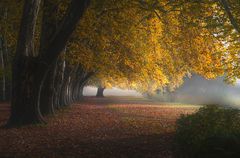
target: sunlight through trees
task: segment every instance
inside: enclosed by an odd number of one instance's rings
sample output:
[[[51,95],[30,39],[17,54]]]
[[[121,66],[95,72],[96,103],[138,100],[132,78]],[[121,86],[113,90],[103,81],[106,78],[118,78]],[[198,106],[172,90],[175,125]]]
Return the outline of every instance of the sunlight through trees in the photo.
[[[183,82],[184,77],[190,77],[192,72],[198,74],[208,79],[212,79],[225,75],[226,82],[233,83],[240,77],[239,37],[240,5],[238,0],[197,1],[193,0],[120,0],[55,0],[49,1],[33,0],[8,1],[4,0],[0,2],[0,57],[1,93],[5,99],[9,92],[10,79],[12,84],[11,116],[9,120],[9,125],[16,125],[45,122],[43,116],[54,114],[57,109],[71,104],[81,98],[84,85],[95,85],[100,83],[100,87],[116,87],[132,89],[151,95],[157,89],[165,89],[172,91],[179,87]]]

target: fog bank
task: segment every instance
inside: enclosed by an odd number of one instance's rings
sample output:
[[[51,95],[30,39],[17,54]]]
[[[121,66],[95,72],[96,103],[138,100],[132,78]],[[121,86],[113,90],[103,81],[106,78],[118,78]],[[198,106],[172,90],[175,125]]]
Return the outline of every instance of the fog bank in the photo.
[[[105,89],[104,92],[104,96],[126,96],[141,97],[142,95],[134,90],[125,90],[117,88],[114,88],[110,89]],[[86,96],[96,96],[97,90],[97,88],[95,87],[86,86],[85,88],[84,86],[83,95]]]
[[[177,102],[193,104],[216,104],[220,105],[229,106],[240,107],[240,88],[238,84],[234,86],[226,84],[223,80],[223,78],[218,78],[215,80],[209,80],[203,78],[203,77],[196,75],[194,75],[190,78],[186,78],[186,79],[183,85],[174,92],[172,93],[162,93],[158,94],[155,98],[162,101],[173,102]]]

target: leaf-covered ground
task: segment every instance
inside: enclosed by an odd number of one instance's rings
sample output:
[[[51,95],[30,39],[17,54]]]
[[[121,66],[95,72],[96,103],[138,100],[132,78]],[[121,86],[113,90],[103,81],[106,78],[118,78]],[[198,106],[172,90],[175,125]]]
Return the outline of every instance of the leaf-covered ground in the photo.
[[[101,99],[93,98],[86,98],[80,103],[78,103],[58,113],[56,116],[47,118],[48,125],[34,125],[17,128],[6,129],[0,128],[0,158],[22,157],[45,158],[98,158],[131,158],[135,157],[158,158],[172,158],[174,150],[173,145],[173,138],[176,119],[182,114],[191,113],[195,112],[199,108],[196,106],[190,106],[167,104],[161,104],[153,102],[149,102],[144,100],[108,98]],[[8,104],[0,104],[0,126],[4,125],[8,118],[10,109]]]

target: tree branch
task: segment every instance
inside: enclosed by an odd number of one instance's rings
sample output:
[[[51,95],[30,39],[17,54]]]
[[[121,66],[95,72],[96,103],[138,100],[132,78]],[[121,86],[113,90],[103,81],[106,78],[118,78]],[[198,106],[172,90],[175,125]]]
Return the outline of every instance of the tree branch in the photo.
[[[223,7],[232,25],[237,32],[240,33],[240,29],[238,24],[236,20],[232,14],[230,8],[230,6],[227,0],[219,0]]]
[[[60,26],[56,31],[56,32],[53,37],[52,40],[49,41],[50,43],[48,48],[46,48],[46,53],[40,54],[39,59],[40,57],[40,62],[44,62],[44,63],[49,65],[50,64],[57,58],[64,49],[71,35],[74,31],[79,21],[83,15],[90,2],[90,0],[72,0],[72,1],[64,17]]]

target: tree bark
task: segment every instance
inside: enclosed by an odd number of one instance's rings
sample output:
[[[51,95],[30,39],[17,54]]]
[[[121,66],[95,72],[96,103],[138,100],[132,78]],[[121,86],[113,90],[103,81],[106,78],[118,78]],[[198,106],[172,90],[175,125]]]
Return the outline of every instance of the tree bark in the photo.
[[[54,105],[56,109],[59,109],[61,105],[61,90],[63,85],[65,70],[65,62],[66,61],[62,60],[59,59],[57,63],[57,70],[56,77],[54,82],[55,92],[54,101]]]
[[[12,94],[11,111],[11,115],[7,125],[11,126],[34,123],[40,123],[44,122],[40,108],[40,101],[41,91],[43,86],[43,82],[49,70],[49,65],[52,65],[57,59],[60,54],[64,49],[66,45],[69,38],[73,32],[78,22],[82,16],[84,12],[87,7],[89,0],[72,0],[68,9],[61,23],[52,36],[47,47],[40,50],[44,53],[34,52],[34,37],[38,14],[41,0],[25,0],[24,8],[21,23],[16,52],[12,68]],[[40,42],[40,46],[42,45]]]
[[[44,122],[40,109],[40,95],[43,82],[44,78],[44,72],[46,71],[46,67],[37,63],[35,58],[27,57],[23,57],[25,58],[20,58],[16,64],[18,65],[13,67],[13,72],[15,72],[13,76],[13,86],[12,97],[11,112],[11,116],[9,120],[9,125],[19,125],[33,123],[42,123]]]
[[[51,114],[54,114],[55,112],[54,108],[54,104],[53,100],[55,88],[54,90],[54,80],[56,76],[56,63],[50,67],[50,70],[47,74],[46,78],[45,78],[41,94],[40,101],[40,106],[41,112],[43,116]]]
[[[104,97],[103,91],[104,93],[105,88],[100,86],[99,88],[98,86],[96,97]]]
[[[6,35],[7,37],[7,30],[5,29],[3,29],[0,36],[1,58],[2,75],[2,100],[5,101],[9,101],[10,99],[11,94],[10,93],[11,86],[10,81],[11,83],[9,76],[8,78],[8,74],[10,70],[8,69],[10,64],[9,60],[7,59],[9,58],[8,45]],[[2,8],[1,13],[1,19],[4,26],[7,26],[8,14],[8,8]]]
[[[12,84],[13,86],[12,91],[11,114],[8,124],[11,125],[16,125],[32,123],[36,123],[43,122],[43,119],[40,112],[39,107],[39,99],[41,87],[41,80],[44,74],[36,73],[40,65],[38,66],[34,51],[34,44],[33,46],[36,23],[39,9],[41,0],[26,0],[25,2],[23,14],[21,22],[20,30],[16,52],[12,68],[13,69]]]
[[[6,74],[5,74],[6,72],[5,67],[4,52],[4,39],[1,35],[0,38],[0,61],[1,65],[0,65],[1,67],[2,73],[2,77],[1,84],[2,82],[1,88],[1,92],[2,90],[1,95],[1,100],[4,101],[6,100]]]

